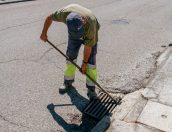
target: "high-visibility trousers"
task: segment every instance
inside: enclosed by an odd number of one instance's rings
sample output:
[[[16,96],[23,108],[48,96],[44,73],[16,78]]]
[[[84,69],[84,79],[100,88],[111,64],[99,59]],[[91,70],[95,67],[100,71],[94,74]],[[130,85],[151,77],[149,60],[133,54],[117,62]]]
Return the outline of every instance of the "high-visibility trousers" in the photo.
[[[96,61],[97,48],[97,44],[96,44],[92,47],[92,51],[90,57],[88,61],[88,63],[87,67],[86,72],[90,77],[96,81],[97,79]],[[77,62],[77,58],[79,51],[80,48],[83,42],[82,40],[75,40],[69,39],[68,41],[68,45],[66,54],[69,58],[75,62]],[[74,82],[75,76],[76,67],[69,61],[67,60],[66,64],[66,68],[64,74],[64,84],[72,84]],[[95,85],[87,76],[86,81],[86,87],[90,89],[95,89]]]

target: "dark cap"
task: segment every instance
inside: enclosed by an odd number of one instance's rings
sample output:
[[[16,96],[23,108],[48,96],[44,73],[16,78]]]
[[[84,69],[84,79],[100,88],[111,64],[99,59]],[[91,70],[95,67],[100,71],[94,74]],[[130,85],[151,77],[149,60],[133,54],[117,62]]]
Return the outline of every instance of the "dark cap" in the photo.
[[[83,36],[84,30],[83,25],[84,25],[82,21],[82,17],[77,13],[73,12],[69,14],[66,19],[66,23],[68,28],[69,35],[74,38],[81,38]]]

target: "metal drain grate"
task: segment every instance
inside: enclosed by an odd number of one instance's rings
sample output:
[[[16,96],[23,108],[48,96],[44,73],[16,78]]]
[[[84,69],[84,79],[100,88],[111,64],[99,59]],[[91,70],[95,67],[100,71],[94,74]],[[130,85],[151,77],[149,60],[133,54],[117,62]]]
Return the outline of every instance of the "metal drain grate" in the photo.
[[[90,116],[100,120],[101,119],[107,114],[111,113],[113,110],[118,104],[113,100],[106,94],[102,92],[100,92],[98,96],[98,99],[96,100],[91,101],[87,106],[84,111],[84,113]]]

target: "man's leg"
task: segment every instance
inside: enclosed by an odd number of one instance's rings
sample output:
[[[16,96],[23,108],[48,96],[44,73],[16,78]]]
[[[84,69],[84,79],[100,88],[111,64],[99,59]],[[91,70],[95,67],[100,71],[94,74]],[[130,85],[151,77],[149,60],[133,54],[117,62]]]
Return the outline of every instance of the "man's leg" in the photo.
[[[87,69],[87,73],[92,79],[96,81],[97,80],[97,76],[96,61],[97,47],[97,43],[95,46],[93,46],[91,55],[89,59]],[[87,76],[86,81],[86,87],[88,88],[88,92],[87,94],[90,100],[92,100],[97,99],[97,95],[95,91],[95,85]]]
[[[65,93],[68,88],[72,87],[72,83],[74,82],[75,76],[76,67],[68,60],[66,60],[66,68],[64,74],[64,85],[61,87],[60,87],[59,91],[61,94]],[[82,42],[81,40],[75,40],[69,39],[68,41],[68,45],[66,54],[69,58],[75,62],[77,61],[77,58],[79,50],[81,46]]]

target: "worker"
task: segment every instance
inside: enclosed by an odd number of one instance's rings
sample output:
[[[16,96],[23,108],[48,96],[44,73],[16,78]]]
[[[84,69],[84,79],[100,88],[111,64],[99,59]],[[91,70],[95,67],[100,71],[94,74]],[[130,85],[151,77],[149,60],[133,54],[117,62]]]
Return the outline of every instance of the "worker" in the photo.
[[[47,17],[44,23],[44,26],[40,37],[45,43],[48,39],[48,38],[47,34],[48,30],[53,21],[60,22],[62,22],[67,25],[68,31],[68,44],[66,54],[69,58],[75,62],[77,61],[77,57],[79,52],[79,50],[82,44],[84,45],[83,58],[83,60],[81,68],[81,72],[85,74],[87,73],[90,77],[96,81],[97,77],[96,62],[97,47],[98,37],[98,31],[100,27],[100,24],[99,24],[97,19],[93,13],[92,12],[92,11],[80,5],[76,4],[70,4],[70,5],[63,7]],[[68,60],[67,60],[66,67],[64,74],[64,83],[62,87],[60,87],[59,91],[60,93],[64,93],[69,89],[71,88],[75,78],[75,73],[76,67]],[[87,95],[91,101],[97,99],[97,95],[95,91],[95,85],[88,77],[86,79]]]

